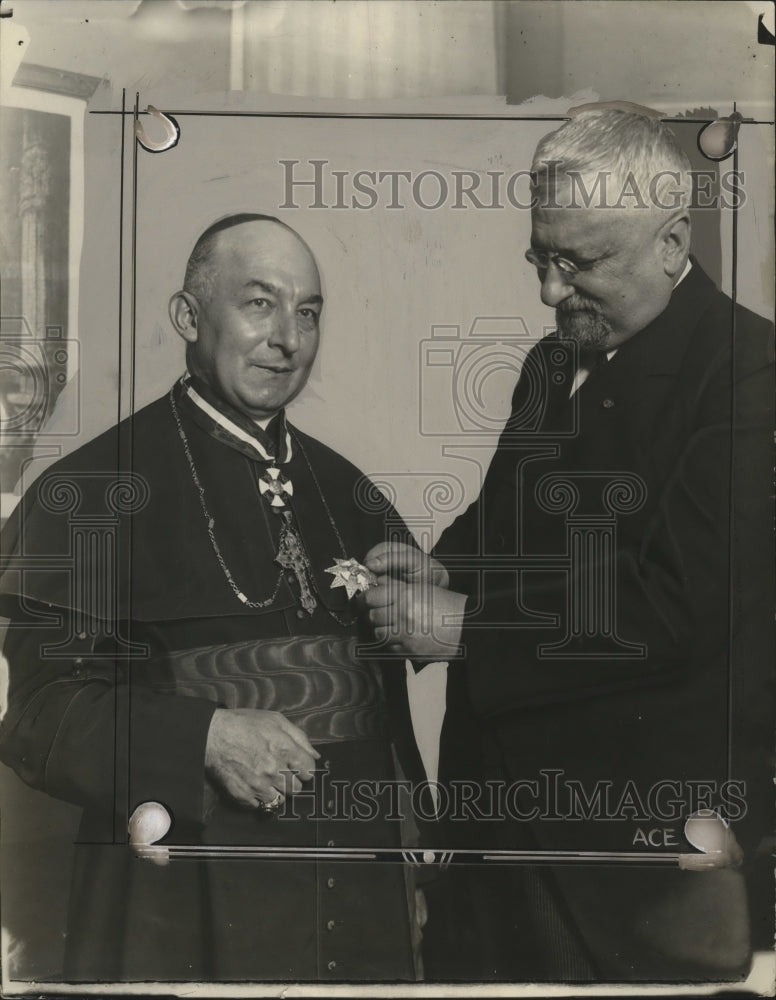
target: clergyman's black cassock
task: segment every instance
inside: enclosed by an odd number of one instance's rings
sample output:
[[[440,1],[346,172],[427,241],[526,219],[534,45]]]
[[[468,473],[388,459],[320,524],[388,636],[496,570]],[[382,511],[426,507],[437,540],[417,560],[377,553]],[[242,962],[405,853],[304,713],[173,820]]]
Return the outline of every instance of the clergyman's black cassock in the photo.
[[[30,487],[5,529],[4,554],[24,558],[3,574],[3,613],[12,619],[4,650],[11,667],[8,711],[2,725],[2,757],[28,784],[83,807],[67,930],[65,980],[414,980],[410,888],[403,865],[322,861],[178,860],[163,868],[135,858],[127,845],[127,818],[141,802],[160,801],[174,822],[165,844],[398,848],[402,823],[381,807],[357,822],[323,781],[297,799],[294,817],[269,816],[205,792],[204,753],[211,716],[218,704],[245,705],[245,657],[257,652],[264,692],[283,691],[290,719],[312,729],[327,777],[347,789],[355,780],[394,780],[397,756],[407,776],[418,781],[422,770],[409,718],[404,670],[352,658],[354,644],[370,641],[357,619],[355,603],[325,570],[339,559],[360,558],[385,536],[387,522],[404,537],[397,515],[367,487],[357,469],[327,446],[280,421],[278,445],[287,431],[292,455],[280,468],[293,485],[293,495],[284,494],[309,561],[317,605],[311,614],[301,607],[298,580],[275,563],[281,522],[259,484],[268,465],[196,407],[180,383],[164,397],[51,467]],[[233,671],[226,680],[195,676],[216,663]],[[303,661],[319,655],[349,660],[342,669]],[[224,568],[249,601],[264,607],[249,607],[237,597]],[[230,421],[251,436],[251,425],[232,411]],[[179,667],[195,678],[185,689],[180,686]]]

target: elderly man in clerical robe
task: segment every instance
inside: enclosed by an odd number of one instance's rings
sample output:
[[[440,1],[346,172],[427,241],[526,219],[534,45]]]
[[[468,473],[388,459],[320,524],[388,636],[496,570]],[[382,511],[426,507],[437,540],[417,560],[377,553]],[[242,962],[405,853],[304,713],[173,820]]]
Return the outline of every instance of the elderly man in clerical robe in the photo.
[[[344,863],[319,854],[317,860],[219,860],[200,852],[162,867],[134,857],[127,843],[127,818],[146,803],[160,803],[173,824],[166,842],[218,849],[234,845],[282,848],[399,847],[401,830],[396,811],[359,823],[347,806],[330,800],[326,782],[394,781],[398,756],[408,777],[423,776],[408,714],[405,679],[356,657],[356,645],[367,640],[353,596],[369,582],[356,561],[385,537],[386,513],[358,502],[363,477],[345,458],[287,423],[284,408],[304,387],[318,348],[322,296],[317,265],[306,243],[286,225],[265,216],[240,214],[217,222],[200,237],[189,260],[184,286],[170,301],[171,322],[186,342],[187,373],[163,397],[53,466],[31,486],[7,528],[4,551],[16,557],[3,577],[3,613],[12,619],[4,650],[11,669],[8,711],[2,726],[2,757],[28,784],[84,807],[72,887],[64,976],[69,980],[413,980],[415,973],[411,890],[402,865]],[[70,550],[79,525],[106,516],[115,527],[112,551],[93,541]],[[72,573],[56,571],[57,561],[72,560]]]

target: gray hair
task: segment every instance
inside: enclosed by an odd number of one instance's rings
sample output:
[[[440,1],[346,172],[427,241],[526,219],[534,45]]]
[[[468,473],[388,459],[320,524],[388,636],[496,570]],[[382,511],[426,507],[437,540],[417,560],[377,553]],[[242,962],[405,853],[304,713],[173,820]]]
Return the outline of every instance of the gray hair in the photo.
[[[630,208],[654,207],[674,211],[689,208],[692,194],[692,179],[690,163],[671,130],[657,118],[619,109],[605,108],[582,112],[540,140],[535,152],[532,167],[532,190],[540,205],[556,206],[555,198],[558,188],[569,186],[572,205]]]

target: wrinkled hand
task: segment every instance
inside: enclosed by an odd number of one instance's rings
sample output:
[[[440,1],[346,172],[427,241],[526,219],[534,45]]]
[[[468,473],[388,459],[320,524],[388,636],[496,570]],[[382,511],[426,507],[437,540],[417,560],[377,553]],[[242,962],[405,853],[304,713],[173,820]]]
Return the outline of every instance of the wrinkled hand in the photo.
[[[302,790],[302,782],[312,779],[315,761],[321,756],[312,746],[302,730],[278,712],[249,709],[217,709],[213,714],[206,744],[205,767],[207,776],[239,803],[252,808],[275,799],[278,792],[288,795]],[[293,776],[283,772],[299,772]]]
[[[426,584],[410,584],[390,576],[382,576],[377,587],[368,590],[363,597],[377,640],[388,644],[392,651],[404,653],[409,658],[423,662],[448,659],[458,654],[462,626],[461,620],[467,596],[440,587]]]
[[[449,575],[443,565],[437,560],[411,545],[395,542],[382,542],[370,549],[364,560],[365,565],[378,577],[389,575],[408,583],[426,583],[446,589],[449,584]]]

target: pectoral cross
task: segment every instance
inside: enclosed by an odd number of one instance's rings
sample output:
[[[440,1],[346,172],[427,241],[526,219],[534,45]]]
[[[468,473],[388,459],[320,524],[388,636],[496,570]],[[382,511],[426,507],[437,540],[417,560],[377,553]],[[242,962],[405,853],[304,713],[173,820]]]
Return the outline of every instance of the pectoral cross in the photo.
[[[284,522],[281,528],[280,539],[277,553],[274,561],[282,567],[293,572],[299,585],[301,606],[311,615],[318,604],[310,584],[311,572],[308,560],[301,540],[294,527],[291,513],[287,511],[283,514]]]

